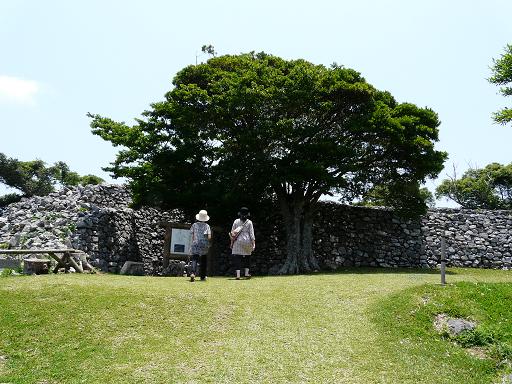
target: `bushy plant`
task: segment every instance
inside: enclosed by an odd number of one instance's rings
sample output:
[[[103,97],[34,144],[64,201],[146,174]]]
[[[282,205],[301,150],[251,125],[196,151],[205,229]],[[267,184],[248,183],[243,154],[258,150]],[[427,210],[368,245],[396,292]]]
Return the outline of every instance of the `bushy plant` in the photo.
[[[0,196],[0,207],[5,207],[10,204],[13,203],[15,203],[21,200],[22,196],[18,194],[14,193],[10,193],[2,196]]]
[[[0,275],[0,277],[7,277],[12,275],[13,274],[13,270],[8,268],[4,268],[6,269],[1,270]]]
[[[504,342],[499,341],[501,342],[498,342],[490,348],[490,355],[498,360],[503,362],[505,361],[512,362],[512,345]]]
[[[482,346],[486,346],[495,343],[495,338],[494,334],[492,330],[485,327],[478,327],[472,330],[465,331],[453,337],[461,346],[465,347]]]

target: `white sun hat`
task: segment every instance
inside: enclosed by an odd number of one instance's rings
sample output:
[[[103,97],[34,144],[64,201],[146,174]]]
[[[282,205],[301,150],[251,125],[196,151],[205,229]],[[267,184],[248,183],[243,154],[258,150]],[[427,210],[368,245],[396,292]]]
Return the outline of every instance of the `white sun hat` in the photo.
[[[206,210],[200,210],[198,214],[196,216],[196,220],[204,222],[208,221],[211,218],[208,215]]]

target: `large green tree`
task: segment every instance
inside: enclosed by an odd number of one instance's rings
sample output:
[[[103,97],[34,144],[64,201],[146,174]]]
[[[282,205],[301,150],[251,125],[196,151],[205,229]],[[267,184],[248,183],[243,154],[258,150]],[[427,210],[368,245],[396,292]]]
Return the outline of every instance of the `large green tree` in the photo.
[[[436,188],[436,197],[444,197],[453,200],[464,208],[473,209],[512,209],[512,163],[508,165],[502,165],[498,163],[492,163],[481,169],[479,168],[472,168],[468,170],[459,179],[455,175],[448,179],[443,180],[441,184]]]
[[[61,161],[56,163],[52,166],[47,166],[42,160],[26,161],[21,161],[14,158],[10,158],[0,152],[0,183],[15,189],[20,193],[11,193],[0,197],[0,206],[4,206],[10,203],[18,201],[23,197],[40,196],[46,195],[54,191],[56,186],[72,186],[80,184],[99,184],[104,180],[93,175],[80,176],[78,173],[70,171],[68,165]]]
[[[356,71],[335,64],[329,68],[302,60],[286,60],[262,52],[210,58],[207,63],[188,66],[175,75],[173,89],[167,93],[164,101],[156,103],[132,126],[90,113],[92,132],[122,148],[109,169],[116,176],[129,178],[137,203],[167,206],[198,207],[213,201],[220,206],[225,202],[274,200],[280,208],[287,235],[287,258],[280,273],[294,273],[316,269],[319,265],[312,252],[312,216],[315,204],[322,195],[336,193],[346,202],[362,196],[376,185],[385,185],[395,208],[406,211],[425,209],[418,185],[429,177],[435,177],[441,170],[447,154],[434,150],[434,144],[438,139],[438,117],[432,110],[407,103],[397,103],[389,93],[376,90]]]
[[[505,96],[512,96],[512,45],[508,44],[505,48],[505,51],[499,59],[494,59],[492,68],[491,66],[492,76],[488,79],[492,83],[501,86],[500,93]],[[504,108],[494,114],[494,120],[501,124],[506,124],[512,121],[512,108]]]

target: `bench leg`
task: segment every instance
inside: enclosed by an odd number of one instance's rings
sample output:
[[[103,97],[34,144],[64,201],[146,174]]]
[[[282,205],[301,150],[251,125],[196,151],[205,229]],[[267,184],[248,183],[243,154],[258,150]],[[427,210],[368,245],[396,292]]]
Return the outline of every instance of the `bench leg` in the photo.
[[[75,271],[79,273],[83,273],[83,271],[82,267],[79,266],[74,259],[70,254],[71,253],[65,253],[65,256],[67,260],[75,270]]]
[[[56,255],[53,253],[48,253],[50,256],[51,257],[57,261],[57,264],[53,271],[54,274],[58,273],[58,270],[61,268],[67,268],[66,264],[64,262],[64,256],[61,258],[60,258]]]

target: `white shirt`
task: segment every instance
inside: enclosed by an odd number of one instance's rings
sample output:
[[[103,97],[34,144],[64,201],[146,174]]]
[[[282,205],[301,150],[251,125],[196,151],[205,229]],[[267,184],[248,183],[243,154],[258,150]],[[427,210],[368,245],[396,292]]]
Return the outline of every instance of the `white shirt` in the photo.
[[[232,250],[232,254],[241,255],[250,255],[253,249],[252,245],[255,240],[254,230],[252,221],[248,219],[244,222],[240,219],[236,219],[233,224],[232,229],[232,233],[238,228],[243,226],[240,233],[237,237],[233,244]]]

